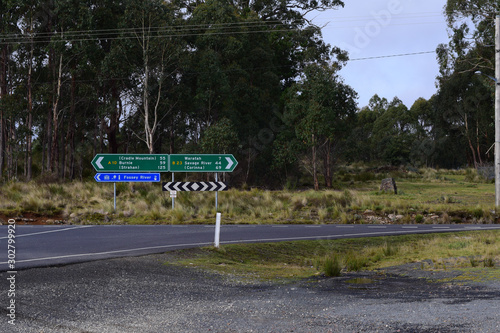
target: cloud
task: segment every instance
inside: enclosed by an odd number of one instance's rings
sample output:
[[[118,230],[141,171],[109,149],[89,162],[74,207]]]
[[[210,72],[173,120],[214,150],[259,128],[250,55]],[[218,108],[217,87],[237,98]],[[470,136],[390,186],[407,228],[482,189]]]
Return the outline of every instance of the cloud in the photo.
[[[448,42],[448,38],[443,10],[446,0],[369,0],[351,0],[345,2],[345,7],[337,10],[324,11],[313,18],[313,22],[320,26],[327,24],[323,29],[323,38],[328,44],[348,50],[352,59],[389,55],[393,55],[435,50],[438,44]],[[439,72],[436,56],[432,54],[411,55],[399,57],[351,61],[340,71],[346,83],[352,86],[359,94],[359,107],[367,105],[369,99],[375,94],[390,100],[397,95],[409,108],[418,97],[430,98],[436,91],[435,79]]]

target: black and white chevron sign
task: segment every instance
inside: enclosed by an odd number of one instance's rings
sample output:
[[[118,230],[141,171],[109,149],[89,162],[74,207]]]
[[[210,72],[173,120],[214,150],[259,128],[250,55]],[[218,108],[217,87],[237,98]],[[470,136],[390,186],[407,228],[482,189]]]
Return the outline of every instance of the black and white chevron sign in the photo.
[[[228,190],[228,186],[223,182],[163,182],[162,185],[163,191],[224,191]]]

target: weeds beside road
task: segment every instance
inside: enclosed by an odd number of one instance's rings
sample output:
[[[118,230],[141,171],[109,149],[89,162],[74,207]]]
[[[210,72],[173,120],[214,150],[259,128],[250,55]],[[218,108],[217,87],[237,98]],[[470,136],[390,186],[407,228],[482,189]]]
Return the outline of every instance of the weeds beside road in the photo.
[[[337,172],[335,190],[294,190],[270,191],[258,189],[239,190],[235,189],[219,193],[219,208],[225,224],[282,223],[371,223],[375,224],[394,223],[496,223],[499,216],[494,209],[494,185],[483,181],[472,171],[438,171],[430,169],[424,169],[417,172],[371,173],[367,172],[350,173],[344,170]],[[59,184],[9,182],[0,187],[0,219],[17,217],[19,223],[28,222],[90,224],[186,224],[213,223],[215,214],[214,192],[178,192],[174,211],[168,192],[163,192],[159,183],[117,183],[117,212],[113,211],[113,185],[91,181]],[[381,178],[394,176],[398,186],[398,195],[378,191]]]
[[[174,251],[169,264],[191,267],[196,267],[238,276],[242,278],[270,280],[285,280],[307,278],[320,275],[337,276],[353,272],[382,270],[388,267],[410,264],[422,271],[437,272],[455,270],[461,278],[473,280],[491,279],[500,281],[500,231],[481,231],[444,234],[410,235],[333,240],[299,241],[262,244],[223,245],[220,249],[210,248],[194,249]]]

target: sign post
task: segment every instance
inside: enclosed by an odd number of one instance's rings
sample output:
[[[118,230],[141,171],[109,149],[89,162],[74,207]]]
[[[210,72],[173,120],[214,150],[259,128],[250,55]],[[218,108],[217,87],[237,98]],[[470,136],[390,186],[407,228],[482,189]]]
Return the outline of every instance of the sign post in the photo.
[[[217,213],[218,207],[218,191],[216,191],[215,194],[215,209]],[[218,174],[216,171],[215,176],[215,182],[218,182]]]
[[[116,209],[116,182],[158,182],[160,178],[159,172],[172,172],[172,183],[167,186],[163,185],[165,191],[171,185],[175,188],[170,191],[177,191],[179,186],[183,186],[183,190],[188,191],[195,191],[201,188],[200,191],[216,191],[215,198],[215,207],[217,212],[218,206],[218,195],[217,191],[226,189],[227,185],[218,182],[218,173],[233,172],[238,163],[232,154],[120,154],[96,154],[91,163],[98,173],[94,177],[97,182],[114,182],[115,191],[114,200],[115,211]],[[174,172],[200,172],[215,173],[215,183],[174,183]],[[175,206],[175,195],[171,195],[172,201],[172,210]]]
[[[160,182],[160,173],[97,173],[93,178],[98,182],[107,182],[105,183],[113,182],[114,186],[114,193],[113,197],[114,207],[114,212],[116,212],[116,182]]]
[[[173,211],[175,207],[175,203],[176,191],[171,191],[172,204],[172,209]],[[174,182],[174,174],[172,171],[172,182]],[[173,194],[172,192],[175,192],[175,195],[172,195]]]

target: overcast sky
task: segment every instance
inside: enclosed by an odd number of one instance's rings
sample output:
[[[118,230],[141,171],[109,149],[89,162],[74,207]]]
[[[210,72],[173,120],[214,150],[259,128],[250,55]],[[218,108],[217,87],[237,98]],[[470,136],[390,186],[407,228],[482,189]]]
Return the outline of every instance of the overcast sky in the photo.
[[[428,99],[436,92],[435,79],[438,74],[438,65],[434,51],[438,45],[449,41],[443,10],[446,0],[343,0],[346,7],[308,15],[317,26],[323,26],[323,35],[325,42],[333,46],[338,46],[349,52],[350,61],[340,73],[345,80],[359,95],[358,104],[360,108],[367,105],[370,98],[375,94],[391,100],[396,96],[402,100],[407,107],[411,107],[415,100],[421,97]],[[431,51],[433,53],[361,60],[365,58],[405,54]]]

